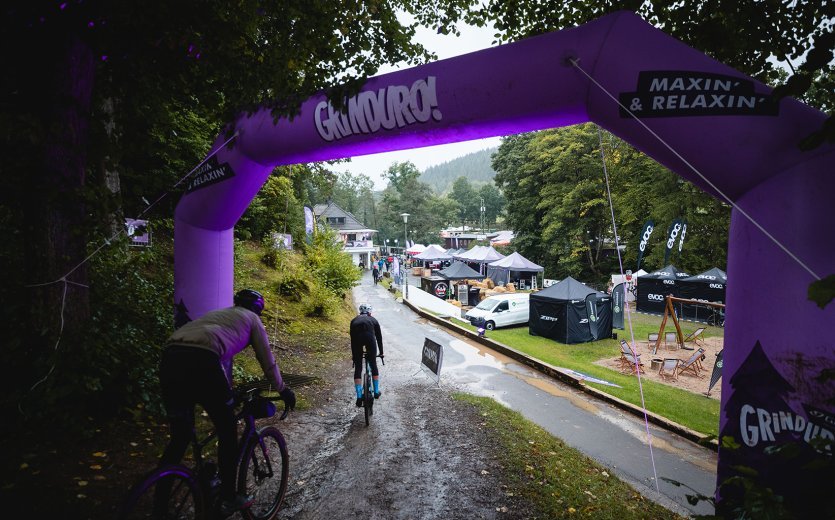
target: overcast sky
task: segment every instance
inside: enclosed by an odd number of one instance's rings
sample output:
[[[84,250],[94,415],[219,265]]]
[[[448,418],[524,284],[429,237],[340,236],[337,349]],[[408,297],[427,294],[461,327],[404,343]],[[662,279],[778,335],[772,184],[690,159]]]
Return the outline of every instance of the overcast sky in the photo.
[[[349,171],[353,174],[366,174],[375,184],[376,189],[383,189],[388,182],[380,177],[394,162],[412,162],[421,171],[431,166],[437,165],[477,151],[498,146],[500,142],[500,137],[491,138],[422,148],[383,153],[352,158],[351,162],[334,166],[333,170],[337,172]],[[462,36],[441,35],[430,29],[418,29],[416,37],[428,50],[435,53],[440,60],[476,51],[490,47],[494,32],[493,28],[478,28],[470,26],[458,25]],[[379,75],[399,70],[399,67],[389,66],[381,69]]]

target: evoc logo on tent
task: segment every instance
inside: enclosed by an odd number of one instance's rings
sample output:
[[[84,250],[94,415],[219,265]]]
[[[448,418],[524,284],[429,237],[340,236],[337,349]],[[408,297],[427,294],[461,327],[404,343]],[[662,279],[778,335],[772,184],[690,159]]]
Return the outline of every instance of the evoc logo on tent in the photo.
[[[648,294],[647,297],[648,300],[659,301],[663,301],[664,299],[663,295],[657,294]]]
[[[544,315],[542,315],[541,317],[540,315],[540,320],[557,322],[558,320],[558,318],[556,317]]]

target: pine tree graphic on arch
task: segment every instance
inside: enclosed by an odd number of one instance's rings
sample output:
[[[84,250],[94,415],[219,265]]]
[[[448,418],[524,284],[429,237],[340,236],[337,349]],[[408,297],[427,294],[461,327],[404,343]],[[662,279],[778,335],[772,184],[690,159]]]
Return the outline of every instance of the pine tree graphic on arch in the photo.
[[[807,511],[811,514],[832,506],[823,503],[825,495],[818,492],[822,476],[818,471],[810,470],[810,463],[820,456],[803,439],[803,433],[776,427],[774,423],[781,412],[795,417],[796,413],[787,403],[787,398],[796,390],[780,374],[766,355],[761,344],[758,340],[751,352],[728,382],[734,390],[724,407],[726,422],[720,434],[720,455],[724,462],[719,466],[718,483],[722,483],[734,476],[750,477],[754,482],[768,482],[776,495],[781,495],[792,512]],[[721,492],[723,502],[741,498],[733,487],[722,487]],[[731,448],[725,443],[729,437],[733,439],[735,447]],[[759,413],[763,413],[765,426],[761,427]],[[757,472],[752,475],[749,470]]]
[[[728,420],[721,435],[726,435],[729,428],[739,427],[738,418],[743,405],[749,405],[755,408],[762,408],[771,411],[790,410],[784,399],[796,390],[781,376],[764,352],[761,344],[758,340],[754,347],[746,359],[731,378],[729,382],[734,391],[725,406],[725,412]],[[738,435],[733,436],[739,440]]]

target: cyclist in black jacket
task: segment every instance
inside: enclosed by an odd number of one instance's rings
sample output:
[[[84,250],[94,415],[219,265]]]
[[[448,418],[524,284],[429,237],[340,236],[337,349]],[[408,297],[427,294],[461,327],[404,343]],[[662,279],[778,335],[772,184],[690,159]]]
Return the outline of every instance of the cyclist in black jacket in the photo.
[[[366,350],[366,358],[370,364],[372,373],[374,397],[379,398],[381,394],[379,383],[379,371],[376,363],[377,351],[379,347],[379,356],[384,359],[382,336],[380,326],[377,320],[371,316],[372,308],[367,304],[360,304],[359,309],[360,314],[351,321],[350,330],[352,357],[354,364],[354,380],[357,398],[356,407],[363,407],[363,394],[361,376],[363,365],[363,346]]]

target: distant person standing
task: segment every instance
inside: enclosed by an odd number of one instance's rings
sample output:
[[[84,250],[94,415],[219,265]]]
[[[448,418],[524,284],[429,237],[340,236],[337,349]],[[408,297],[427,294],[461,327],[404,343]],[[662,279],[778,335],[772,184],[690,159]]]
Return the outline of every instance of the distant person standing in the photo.
[[[385,261],[381,258],[380,258],[377,263],[378,265],[379,272],[382,273],[385,265]]]
[[[374,284],[376,285],[379,279],[380,271],[379,273],[378,264],[373,262],[372,267],[372,273]]]

